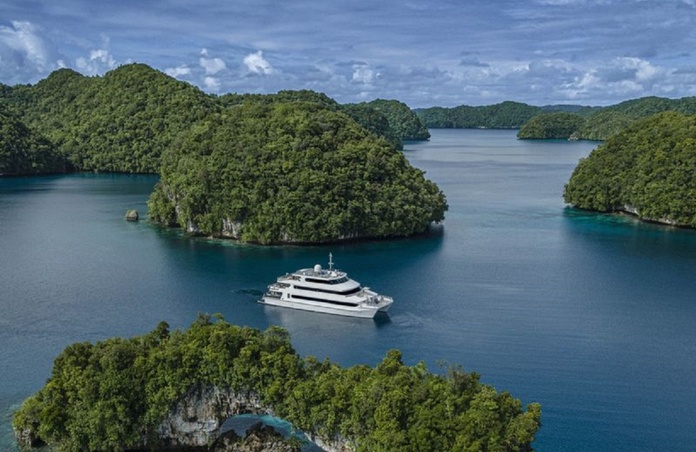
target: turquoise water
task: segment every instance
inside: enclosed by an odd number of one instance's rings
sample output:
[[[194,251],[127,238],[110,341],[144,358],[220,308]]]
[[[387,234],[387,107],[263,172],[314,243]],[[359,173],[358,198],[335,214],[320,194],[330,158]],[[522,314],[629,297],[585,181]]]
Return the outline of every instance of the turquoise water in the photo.
[[[200,312],[221,313],[231,322],[262,328],[275,324],[288,329],[300,354],[327,357],[344,365],[376,364],[388,349],[399,348],[409,365],[423,359],[434,372],[442,360],[482,374],[482,380],[523,400],[543,404],[543,424],[534,447],[539,451],[688,451],[696,444],[696,282],[696,232],[642,224],[625,217],[608,217],[568,209],[560,195],[577,161],[596,145],[590,142],[532,142],[515,140],[515,131],[469,130],[433,130],[430,142],[407,144],[405,154],[446,192],[450,206],[442,233],[414,239],[314,247],[262,247],[190,238],[142,222],[130,223],[122,220],[127,208],[137,208],[144,217],[146,199],[157,178],[149,176],[79,175],[0,180],[0,450],[13,449],[9,415],[23,399],[41,387],[49,375],[54,357],[69,343],[146,333],[164,319],[174,328],[186,328]],[[259,305],[255,301],[266,285],[287,271],[326,262],[331,251],[337,266],[364,284],[396,298],[388,319],[370,321],[291,311]]]

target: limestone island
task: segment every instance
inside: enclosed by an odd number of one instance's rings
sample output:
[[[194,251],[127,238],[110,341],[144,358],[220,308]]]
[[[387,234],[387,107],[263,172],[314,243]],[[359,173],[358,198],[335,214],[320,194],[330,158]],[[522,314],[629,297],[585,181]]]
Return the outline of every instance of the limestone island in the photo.
[[[193,128],[163,154],[160,172],[161,178],[148,202],[150,220],[170,226],[180,226],[189,233],[265,244],[282,243],[318,243],[367,238],[401,237],[422,233],[433,223],[442,221],[447,206],[444,194],[387,141],[367,131],[345,115],[308,103],[251,104],[247,103],[210,117]]]
[[[377,366],[358,365],[347,368],[311,357],[301,358],[292,347],[286,330],[273,326],[264,331],[229,324],[220,316],[200,315],[188,329],[171,331],[164,321],[151,332],[131,339],[113,338],[93,344],[86,342],[70,345],[55,359],[52,373],[45,386],[23,403],[12,419],[17,442],[25,450],[48,445],[57,450],[73,451],[94,450],[208,450],[219,441],[221,424],[230,417],[242,413],[266,413],[285,419],[327,451],[352,451],[493,450],[505,452],[528,452],[540,425],[541,407],[534,402],[523,409],[520,401],[479,382],[479,376],[451,365],[444,375],[431,373],[422,362],[412,366],[404,365],[400,351],[391,349]]]
[[[564,197],[566,202],[578,208],[602,212],[622,212],[634,215],[643,220],[669,225],[692,228],[696,228],[696,116],[666,111],[637,122],[612,137],[592,151],[588,157],[580,161],[565,188]]]

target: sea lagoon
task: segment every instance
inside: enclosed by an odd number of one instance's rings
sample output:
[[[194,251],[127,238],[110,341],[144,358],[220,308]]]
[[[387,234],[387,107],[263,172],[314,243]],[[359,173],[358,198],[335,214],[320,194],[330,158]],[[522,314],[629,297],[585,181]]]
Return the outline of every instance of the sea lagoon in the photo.
[[[574,210],[563,204],[562,191],[575,165],[598,144],[593,142],[518,141],[513,130],[433,130],[429,142],[406,143],[404,154],[445,192],[450,207],[440,233],[409,239],[304,247],[264,247],[190,237],[140,221],[125,222],[124,213],[134,207],[146,218],[146,200],[157,178],[152,176],[78,174],[65,176],[0,179],[0,441],[0,450],[14,450],[10,415],[26,397],[38,390],[49,376],[53,360],[69,343],[148,333],[163,319],[173,328],[186,328],[200,312],[221,313],[229,322],[263,329],[274,324],[288,329],[298,353],[330,359],[344,365],[377,364],[389,349],[400,348],[407,364],[423,361],[435,372],[444,361],[481,374],[481,380],[524,401],[542,403],[542,427],[534,444],[536,451],[688,451],[696,445],[696,305],[696,232],[641,223],[627,216],[608,216]],[[374,320],[353,319],[265,306],[255,303],[266,286],[279,275],[298,268],[327,263],[330,251],[337,266],[356,280],[396,299],[388,317]]]

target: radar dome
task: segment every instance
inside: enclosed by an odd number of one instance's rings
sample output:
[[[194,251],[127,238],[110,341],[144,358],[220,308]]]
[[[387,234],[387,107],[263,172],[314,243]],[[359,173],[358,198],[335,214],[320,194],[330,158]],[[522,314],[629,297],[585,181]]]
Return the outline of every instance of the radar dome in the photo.
[[[316,272],[320,272],[322,269],[321,265],[317,264],[314,267],[314,271]]]

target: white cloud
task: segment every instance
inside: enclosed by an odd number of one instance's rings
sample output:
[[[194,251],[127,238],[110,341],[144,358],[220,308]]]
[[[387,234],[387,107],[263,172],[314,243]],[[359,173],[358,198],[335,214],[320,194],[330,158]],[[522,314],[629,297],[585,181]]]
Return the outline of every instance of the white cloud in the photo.
[[[90,75],[94,75],[102,73],[114,68],[117,63],[107,50],[103,49],[94,49],[96,50],[91,50],[88,58],[80,57],[76,59],[76,66],[83,74]]]
[[[167,68],[163,71],[169,76],[177,78],[183,76],[192,74],[191,73],[191,68],[186,65],[179,65],[181,66]]]
[[[201,52],[201,56],[199,60],[200,66],[205,69],[205,73],[209,75],[213,75],[225,69],[226,69],[226,64],[222,59],[218,58],[207,58],[208,54],[208,50],[204,48]]]
[[[0,73],[3,80],[22,82],[27,82],[21,79],[28,76],[33,78],[37,75],[43,75],[59,66],[52,60],[57,59],[52,53],[40,34],[40,29],[29,22],[13,21],[10,26],[0,26]]]
[[[666,75],[664,69],[655,66],[648,61],[634,57],[621,57],[613,59],[609,64],[597,69],[597,73],[600,78],[606,82],[613,83],[625,82],[629,81],[648,85],[657,79]]]
[[[250,54],[245,57],[243,61],[247,68],[249,72],[253,73],[266,75],[273,74],[275,71],[268,61],[263,57],[262,51],[258,50],[260,51]]]
[[[29,22],[13,21],[12,27],[0,26],[0,42],[3,46],[21,54],[38,66],[43,66],[47,64],[47,53],[43,41],[37,33],[37,28]]]
[[[668,94],[676,88],[672,84],[671,70],[655,65],[648,61],[634,57],[620,57],[591,68],[576,76],[574,80],[560,86],[558,91],[565,94],[569,99],[596,98],[603,96],[612,99],[623,99],[642,96],[649,94]]]
[[[209,91],[217,92],[220,88],[220,83],[219,79],[210,76],[206,76],[203,80],[204,87]]]
[[[352,81],[368,85],[372,84],[378,74],[377,74],[371,69],[365,65],[354,65],[353,70]]]

